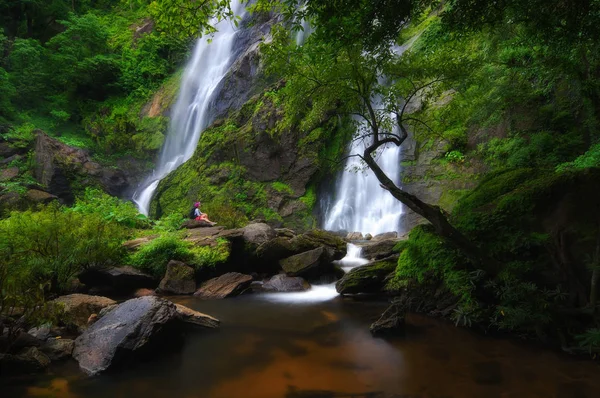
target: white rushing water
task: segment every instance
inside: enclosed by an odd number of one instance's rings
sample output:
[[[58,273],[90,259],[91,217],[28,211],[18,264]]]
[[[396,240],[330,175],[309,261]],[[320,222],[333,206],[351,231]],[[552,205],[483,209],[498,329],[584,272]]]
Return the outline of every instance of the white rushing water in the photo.
[[[233,22],[229,20],[223,20],[218,22],[214,19],[213,23],[218,31],[212,36],[205,36],[199,39],[194,49],[193,54],[185,69],[178,98],[173,109],[169,131],[159,155],[158,161],[152,175],[148,177],[135,193],[133,199],[142,214],[148,215],[151,199],[160,181],[171,172],[176,169],[193,155],[202,132],[213,121],[210,104],[213,97],[218,94],[217,88],[233,62],[233,44],[238,31]],[[246,10],[239,0],[231,0],[231,7],[235,15],[242,17]]]
[[[345,169],[339,178],[332,206],[326,210],[325,215],[324,230],[370,233],[374,235],[391,231],[401,232],[401,219],[403,211],[403,205],[382,187],[372,171],[364,168],[359,158],[351,157],[346,162]],[[377,160],[381,168],[396,184],[400,184],[401,176],[401,148],[390,144],[383,151]],[[368,143],[361,141],[355,141],[351,144],[350,155],[361,154]]]
[[[310,289],[304,292],[282,293],[265,293],[262,297],[269,301],[289,303],[311,303],[328,301],[340,295],[335,289],[335,283],[325,285],[312,285]],[[367,264],[369,261],[361,257],[362,248],[348,242],[347,252],[346,256],[338,262],[341,268],[347,273],[352,269],[359,266]]]

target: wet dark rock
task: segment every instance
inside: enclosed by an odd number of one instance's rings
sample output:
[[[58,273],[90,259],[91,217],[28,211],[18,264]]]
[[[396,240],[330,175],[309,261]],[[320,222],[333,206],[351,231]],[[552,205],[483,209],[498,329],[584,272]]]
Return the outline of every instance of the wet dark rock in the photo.
[[[104,308],[116,304],[116,301],[106,297],[81,294],[70,294],[72,295],[62,296],[52,301],[52,303],[60,305],[63,311],[60,317],[61,321],[66,325],[76,327],[80,332],[86,329],[88,325],[88,319],[93,314],[97,314]]]
[[[290,238],[279,236],[264,243],[257,248],[256,252],[256,256],[260,262],[272,264],[279,264],[280,261],[289,257],[320,248],[325,248],[332,261],[342,259],[346,253],[346,243],[338,236],[330,232],[319,230],[312,230],[302,234]]]
[[[65,359],[71,357],[74,347],[75,341],[70,339],[54,338],[50,338],[42,345],[40,349],[43,353],[47,355],[50,360],[55,361]]]
[[[40,326],[36,327],[30,329],[27,333],[36,339],[43,341],[44,341],[50,337],[52,337],[52,326],[49,322]]]
[[[109,267],[97,269],[90,269],[79,275],[79,280],[89,287],[99,287],[97,286],[107,287],[114,294],[129,294],[140,288],[157,288],[158,282],[155,278],[136,269],[130,266],[124,266],[122,267]]]
[[[319,247],[319,248],[301,253],[284,259],[280,261],[281,268],[283,269],[288,276],[296,276],[317,277],[332,271],[333,270],[332,257],[331,253],[324,247]]]
[[[263,284],[262,288],[264,291],[275,292],[290,292],[305,291],[310,289],[310,284],[304,279],[300,277],[291,277],[284,274],[279,274],[274,276],[268,281]]]
[[[253,245],[258,246],[267,242],[276,237],[276,233],[274,229],[270,226],[266,224],[262,223],[253,223],[248,225],[241,229],[243,233],[243,238],[246,243]]]
[[[194,293],[196,289],[195,274],[194,269],[181,262],[172,260],[168,263],[166,273],[164,277],[161,281],[158,288],[158,292],[164,294],[173,294],[182,295]]]
[[[404,332],[406,309],[404,306],[394,302],[381,316],[381,317],[370,326],[370,332],[375,336],[388,336],[399,335]]]
[[[288,238],[290,239],[295,237],[296,235],[295,231],[291,230],[293,229],[285,228],[276,228],[275,230],[277,238],[278,237],[283,237]]]
[[[94,375],[106,370],[122,361],[133,358],[138,354],[150,349],[153,343],[166,336],[168,327],[177,317],[177,310],[174,304],[166,300],[155,297],[149,296],[129,300],[121,304],[101,318],[76,339],[73,356],[79,363],[80,368],[90,375]]]
[[[247,288],[248,288],[253,279],[253,276],[232,272],[231,272],[209,280],[203,283],[201,287],[193,295],[205,299],[221,299],[238,295],[242,293]]]
[[[196,311],[189,308],[180,304],[175,304],[176,306],[178,319],[185,323],[206,328],[213,329],[219,327],[220,321],[212,316]]]
[[[355,268],[351,270],[340,279],[336,284],[336,290],[341,294],[351,294],[370,293],[368,294],[382,293],[388,276],[393,273],[397,265],[397,257],[392,257],[386,259],[377,261],[361,266]]]
[[[36,347],[30,347],[25,349],[16,355],[10,354],[0,354],[0,376],[5,375],[14,375],[40,372],[47,368],[50,364],[50,359]]]
[[[361,254],[362,257],[371,260],[377,260],[385,258],[390,256],[394,254],[394,248],[399,241],[399,240],[395,238],[390,238],[392,239],[378,240],[374,239],[370,241],[362,243],[356,243],[362,249]]]

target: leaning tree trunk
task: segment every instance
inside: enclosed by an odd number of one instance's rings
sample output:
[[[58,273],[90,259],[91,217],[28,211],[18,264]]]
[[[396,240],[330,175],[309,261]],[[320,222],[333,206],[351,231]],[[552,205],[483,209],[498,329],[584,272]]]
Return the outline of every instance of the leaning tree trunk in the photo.
[[[431,205],[421,200],[415,196],[399,188],[386,174],[380,167],[372,156],[372,152],[379,147],[382,143],[377,143],[368,148],[364,152],[363,159],[373,172],[384,189],[388,190],[394,197],[416,213],[424,218],[431,223],[436,233],[445,238],[455,247],[463,252],[470,258],[474,260],[478,263],[484,263],[488,266],[486,268],[489,274],[494,275],[500,270],[501,264],[496,260],[491,258],[486,254],[470,240],[466,237],[450,223],[440,207]]]

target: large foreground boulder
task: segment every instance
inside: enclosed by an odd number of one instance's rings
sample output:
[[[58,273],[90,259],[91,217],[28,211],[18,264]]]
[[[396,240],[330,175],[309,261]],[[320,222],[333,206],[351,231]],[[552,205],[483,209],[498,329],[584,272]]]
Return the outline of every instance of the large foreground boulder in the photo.
[[[80,368],[90,375],[96,374],[106,370],[120,361],[132,358],[137,353],[148,347],[151,342],[156,340],[173,320],[177,319],[177,310],[174,304],[166,300],[151,296],[148,296],[129,300],[121,304],[101,318],[76,339],[73,356],[79,363]]]
[[[272,277],[269,281],[265,282],[262,286],[262,290],[270,292],[292,292],[305,291],[310,289],[310,284],[304,279],[300,277],[291,277],[284,274],[279,274]]]
[[[193,295],[205,299],[220,299],[235,296],[240,294],[249,286],[253,279],[253,276],[232,272],[209,280],[202,284],[202,286]]]
[[[351,294],[370,293],[368,294],[382,293],[387,279],[394,271],[397,265],[397,256],[364,265],[353,269],[341,278],[336,284],[336,290],[341,294]]]
[[[163,294],[171,294],[182,295],[194,293],[196,289],[195,274],[194,269],[179,261],[172,260],[168,263],[166,273],[164,277],[159,284],[158,291]]]
[[[70,294],[72,295],[62,296],[52,301],[52,303],[57,304],[62,307],[63,311],[60,319],[66,326],[76,327],[80,332],[87,328],[88,320],[92,314],[97,314],[106,307],[116,304],[116,301],[106,297],[81,294]]]

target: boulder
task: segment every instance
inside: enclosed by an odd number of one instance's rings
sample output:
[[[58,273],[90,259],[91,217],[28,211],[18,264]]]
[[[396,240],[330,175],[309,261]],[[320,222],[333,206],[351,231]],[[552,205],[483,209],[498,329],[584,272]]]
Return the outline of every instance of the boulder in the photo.
[[[52,301],[52,303],[57,304],[63,307],[63,312],[61,316],[61,320],[65,325],[74,326],[80,331],[86,329],[89,317],[93,314],[99,313],[102,309],[111,305],[115,305],[117,302],[106,297],[81,294],[70,294],[72,295],[62,296]]]
[[[54,338],[49,338],[40,349],[43,353],[47,355],[49,359],[53,361],[65,359],[71,357],[74,347],[75,341],[70,339]]]
[[[374,241],[379,241],[398,238],[398,233],[396,232],[386,232],[388,233],[383,233],[376,235],[371,239]]]
[[[161,281],[158,288],[158,292],[164,294],[173,294],[182,295],[194,293],[196,289],[195,274],[194,269],[181,262],[172,260],[168,263],[166,273],[164,277]]]
[[[336,291],[341,294],[378,293],[382,293],[386,281],[389,275],[395,271],[397,264],[397,256],[367,264],[363,266],[357,267],[351,270],[336,283]]]
[[[207,228],[213,227],[215,225],[214,224],[207,221],[203,220],[198,221],[194,219],[190,219],[183,222],[180,228],[183,229]]]
[[[253,276],[233,272],[232,273],[228,273],[216,278],[211,279],[202,284],[202,286],[193,295],[205,299],[220,299],[241,294],[250,284],[253,280]]]
[[[279,236],[264,243],[257,248],[255,255],[261,262],[277,264],[283,259],[309,251],[325,247],[332,260],[338,260],[344,257],[346,253],[346,243],[339,237],[332,233],[319,230],[313,230],[303,234],[295,236],[291,239],[283,236]]]
[[[317,277],[327,273],[333,272],[332,256],[330,254],[323,246],[319,248],[302,253],[289,257],[280,261],[280,266],[288,276],[296,276]]]
[[[307,281],[300,277],[291,277],[284,274],[279,274],[272,277],[269,281],[265,282],[262,286],[262,290],[272,292],[290,292],[305,291],[310,289],[310,285]]]
[[[375,336],[387,336],[400,334],[404,332],[406,309],[405,307],[394,302],[381,316],[381,317],[370,326],[370,332]]]
[[[33,203],[43,203],[45,204],[53,201],[54,200],[58,199],[58,197],[54,195],[44,191],[36,189],[29,189],[25,195],[28,200]]]
[[[23,157],[17,154],[14,154],[6,158],[0,158],[0,165],[6,165],[14,161],[18,161],[22,159]]]
[[[51,337],[52,330],[52,326],[49,322],[40,326],[32,328],[28,331],[28,334],[35,338],[39,340],[44,341],[50,337]]]
[[[346,240],[350,241],[363,240],[364,238],[362,233],[360,232],[351,232],[347,234],[346,239]]]
[[[264,223],[251,223],[241,229],[243,232],[243,238],[246,243],[253,245],[258,246],[276,237],[276,233],[274,229],[270,226]]]
[[[81,369],[91,376],[104,371],[122,361],[133,358],[137,353],[141,353],[150,348],[152,342],[157,342],[160,337],[165,337],[166,329],[177,316],[176,306],[169,301],[156,297],[149,296],[129,300],[121,304],[101,318],[76,339],[73,356],[78,362]]]
[[[4,375],[19,374],[40,372],[47,368],[50,364],[50,359],[36,347],[30,347],[25,349],[16,355],[6,354],[0,354],[0,375]]]
[[[394,254],[394,248],[399,241],[398,239],[392,238],[393,239],[377,240],[373,239],[373,240],[363,243],[356,244],[361,248],[361,257],[371,260],[377,260],[381,259],[386,258]]]
[[[292,238],[296,236],[296,232],[291,229],[287,228],[276,228],[275,231],[277,237],[283,237],[291,239]]]
[[[110,291],[115,294],[130,294],[136,290],[142,288],[156,288],[158,284],[157,280],[151,276],[140,271],[130,266],[125,266],[121,267],[109,267],[97,269],[91,269],[86,271],[79,275],[79,280],[89,287],[96,287],[100,286],[109,288]]]
[[[190,309],[190,308],[180,304],[176,304],[177,316],[182,322],[206,328],[215,328],[219,327],[220,321],[215,318],[197,311]]]
[[[50,193],[57,196],[66,203],[72,203],[74,199],[72,184],[78,180],[89,178],[102,187],[105,191],[114,196],[120,196],[129,185],[128,181],[124,173],[120,170],[109,167],[104,167],[94,161],[86,151],[78,148],[71,147],[49,136],[40,130],[36,130],[35,149],[35,163],[34,176],[38,182],[48,189]],[[93,181],[87,181],[89,185]]]
[[[369,233],[366,233],[368,234],[365,234],[364,239],[366,240],[370,240],[374,237]]]
[[[19,168],[17,167],[13,167],[9,168],[0,170],[0,181],[7,181],[17,177],[19,173]]]

